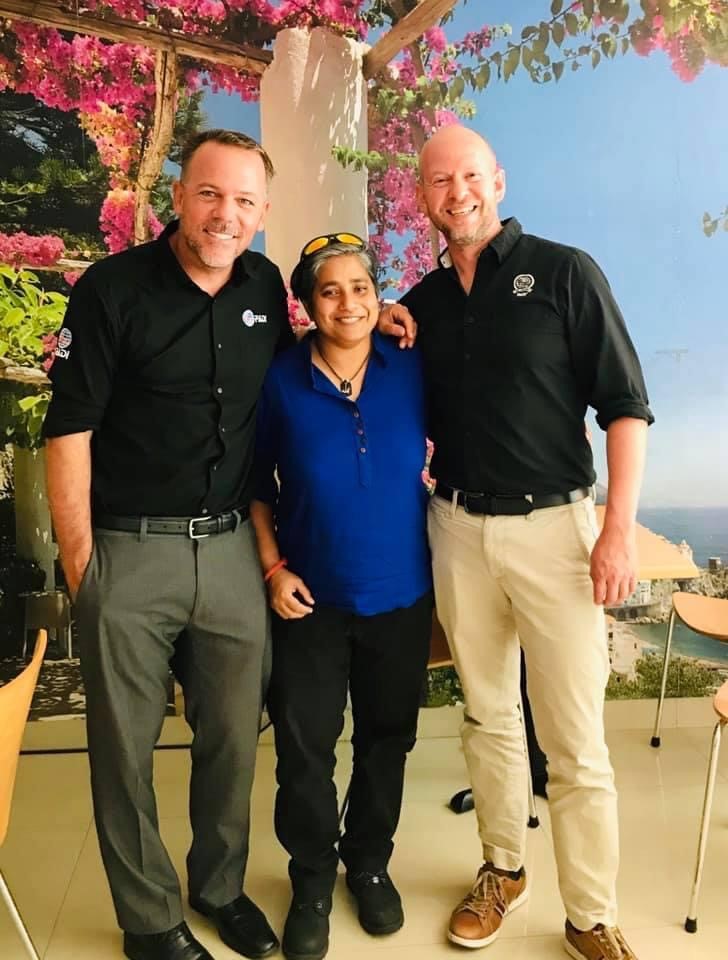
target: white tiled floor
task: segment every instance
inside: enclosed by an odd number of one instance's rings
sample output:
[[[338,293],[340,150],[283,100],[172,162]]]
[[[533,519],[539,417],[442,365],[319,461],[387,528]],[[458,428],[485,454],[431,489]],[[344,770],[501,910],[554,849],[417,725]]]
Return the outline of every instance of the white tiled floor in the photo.
[[[667,727],[660,752],[650,749],[648,729],[622,729],[610,722],[609,741],[619,786],[623,865],[620,880],[621,926],[640,960],[717,960],[728,954],[728,888],[725,865],[728,861],[728,745],[721,765],[696,936],[682,931],[691,877],[710,738],[708,726]],[[21,759],[10,831],[0,855],[0,864],[42,955],[48,960],[104,960],[121,957],[120,940],[100,862],[91,815],[86,756],[28,756]],[[444,925],[450,910],[470,885],[480,859],[473,813],[455,817],[444,805],[451,794],[467,782],[459,740],[451,734],[456,727],[455,711],[424,711],[420,740],[408,765],[405,805],[391,871],[403,895],[407,919],[404,928],[390,938],[373,939],[359,928],[341,876],[336,894],[329,956],[334,960],[364,960],[375,954],[385,960],[434,960],[465,955],[444,941]],[[565,956],[561,946],[562,910],[558,895],[546,804],[539,800],[542,828],[530,832],[527,865],[532,882],[531,899],[506,921],[501,939],[485,952],[489,960],[543,960]],[[273,747],[264,740],[260,747],[253,805],[252,851],[246,890],[266,911],[273,926],[280,931],[289,901],[285,856],[272,831]],[[181,876],[189,835],[186,811],[187,752],[182,750],[156,753],[156,779],[162,833]],[[0,903],[0,959],[24,960],[24,954],[7,914]],[[223,946],[207,922],[191,913],[188,919],[194,931],[219,960],[233,960],[238,956]],[[340,743],[337,774],[340,790],[346,781],[350,760],[350,744]]]

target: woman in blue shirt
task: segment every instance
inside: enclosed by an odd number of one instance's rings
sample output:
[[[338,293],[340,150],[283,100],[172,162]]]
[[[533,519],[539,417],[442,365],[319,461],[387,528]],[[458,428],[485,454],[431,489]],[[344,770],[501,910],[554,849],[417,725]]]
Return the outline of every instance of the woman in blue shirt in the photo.
[[[317,327],[298,344],[275,359],[263,387],[258,420],[259,493],[251,511],[273,612],[273,665],[268,707],[275,729],[278,789],[275,810],[276,833],[289,854],[293,898],[284,930],[283,952],[291,960],[319,960],[327,953],[331,899],[339,857],[343,861],[362,927],[371,934],[392,933],[404,923],[401,901],[387,871],[400,812],[406,755],[414,744],[419,703],[429,647],[432,605],[430,559],[426,535],[426,490],[421,478],[425,455],[425,408],[423,379],[418,351],[399,350],[396,341],[375,332],[379,309],[375,259],[362,240],[350,233],[317,237],[305,246],[290,285]],[[333,777],[336,741],[343,727],[348,691],[351,696],[353,719],[353,770],[343,836],[339,839],[337,799]]]

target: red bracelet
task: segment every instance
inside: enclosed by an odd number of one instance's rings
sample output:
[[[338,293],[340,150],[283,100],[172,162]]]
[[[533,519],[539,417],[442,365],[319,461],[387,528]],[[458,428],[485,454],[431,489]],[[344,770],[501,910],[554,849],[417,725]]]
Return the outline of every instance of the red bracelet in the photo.
[[[286,558],[281,558],[266,571],[263,578],[264,582],[268,582],[273,576],[277,572],[281,569],[287,566],[287,562],[288,562]]]

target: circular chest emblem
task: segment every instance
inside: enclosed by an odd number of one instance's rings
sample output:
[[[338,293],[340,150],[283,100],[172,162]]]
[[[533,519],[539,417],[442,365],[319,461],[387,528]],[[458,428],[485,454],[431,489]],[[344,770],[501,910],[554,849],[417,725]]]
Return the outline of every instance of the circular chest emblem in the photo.
[[[535,281],[533,275],[529,274],[518,274],[513,281],[513,293],[517,296],[521,297],[530,293],[534,286]]]
[[[247,327],[251,327],[255,325],[256,319],[254,312],[250,309],[246,309],[242,314],[242,321]]]
[[[72,341],[72,334],[69,329],[64,327],[61,330],[58,337],[58,346],[62,349],[67,349],[70,345]]]

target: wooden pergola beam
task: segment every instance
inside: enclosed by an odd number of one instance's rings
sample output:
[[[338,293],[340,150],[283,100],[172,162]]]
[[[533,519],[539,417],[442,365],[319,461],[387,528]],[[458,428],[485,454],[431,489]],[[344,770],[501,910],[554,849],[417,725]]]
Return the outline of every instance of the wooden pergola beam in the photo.
[[[254,74],[261,74],[272,60],[272,52],[243,44],[239,44],[219,38],[189,36],[149,25],[139,25],[111,15],[100,17],[88,13],[78,14],[69,9],[67,5],[59,0],[0,0],[0,18],[28,21],[43,26],[95,36],[111,41],[140,44],[153,49],[225,65]]]
[[[371,79],[405,47],[415,40],[436,23],[455,6],[458,0],[420,0],[419,4],[378,40],[372,48],[365,56],[363,62],[363,71],[365,79]]]

